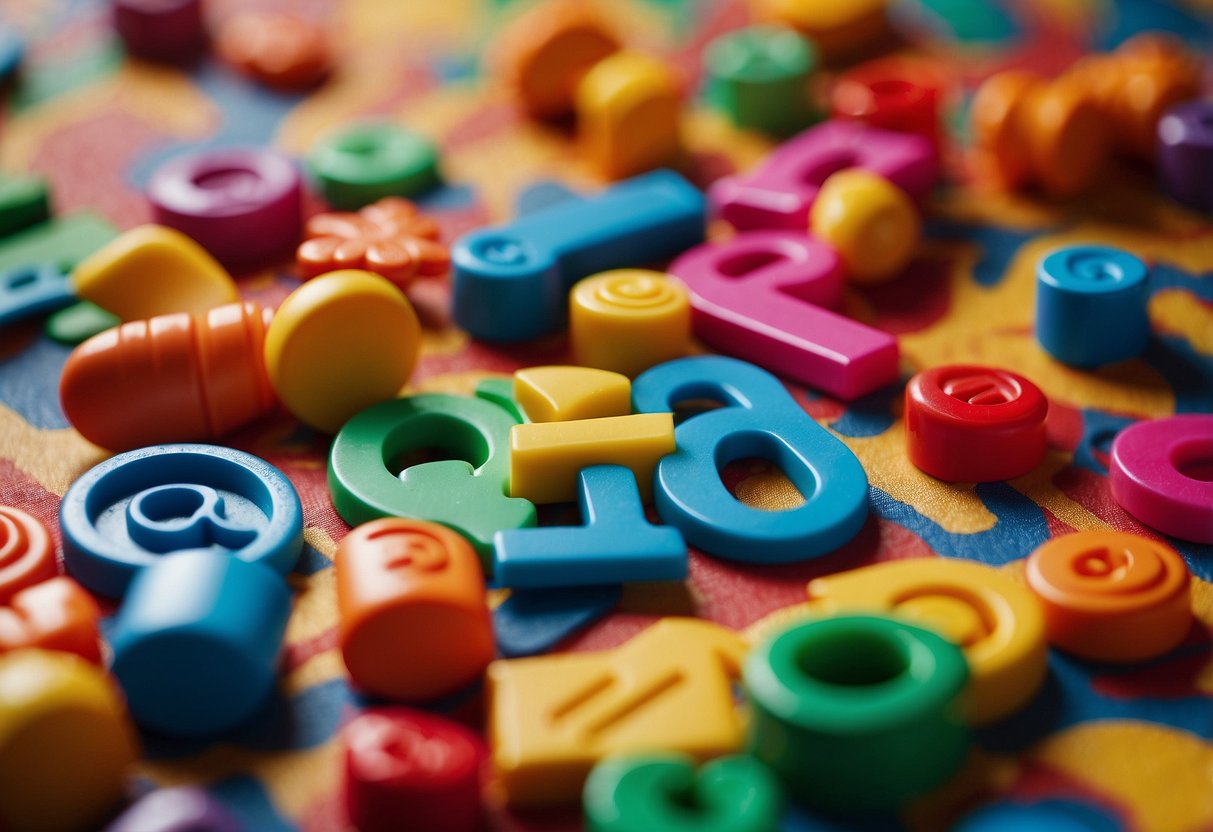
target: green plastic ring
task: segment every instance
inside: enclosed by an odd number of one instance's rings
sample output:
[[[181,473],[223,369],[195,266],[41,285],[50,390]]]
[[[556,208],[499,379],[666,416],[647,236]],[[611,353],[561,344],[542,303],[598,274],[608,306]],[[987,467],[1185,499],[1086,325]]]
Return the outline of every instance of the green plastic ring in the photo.
[[[440,185],[437,148],[428,139],[394,124],[373,122],[351,124],[319,141],[312,149],[308,162],[310,172],[325,200],[337,210],[355,210],[382,198],[392,196],[414,196]]]

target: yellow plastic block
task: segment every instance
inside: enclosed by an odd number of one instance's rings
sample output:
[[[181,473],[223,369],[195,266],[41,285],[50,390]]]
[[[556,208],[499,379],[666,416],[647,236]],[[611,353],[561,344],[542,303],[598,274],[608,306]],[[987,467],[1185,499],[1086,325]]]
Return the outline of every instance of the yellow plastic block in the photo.
[[[679,121],[681,105],[679,83],[672,69],[656,58],[636,53],[619,52],[598,62],[582,79],[576,93],[576,114],[580,136],[586,156],[604,176],[613,179],[624,178],[669,164],[675,159],[681,147]]]
[[[116,687],[103,671],[75,655],[27,648],[0,658],[0,787],[0,829],[52,832],[96,828],[122,797],[127,769],[136,761],[135,737]]]
[[[319,430],[335,434],[350,417],[371,405],[397,397],[413,372],[420,349],[421,327],[409,300],[393,284],[370,272],[350,269],[332,272],[304,283],[283,301],[266,331],[265,362],[270,381],[284,406],[299,420]]]
[[[631,469],[636,477],[642,500],[649,502],[651,498],[653,474],[659,459],[675,450],[673,413],[651,413],[564,422],[535,423],[516,425],[512,428],[510,440],[510,496],[524,498],[538,504],[574,501],[577,497],[577,475],[583,467],[602,464],[622,465]]]
[[[937,632],[960,646],[969,662],[971,673],[969,719],[978,724],[994,721],[1019,709],[1034,695],[1046,676],[1047,658],[1043,609],[1027,588],[993,568],[972,562],[940,558],[923,558],[883,563],[814,580],[808,584],[809,610],[823,614],[862,612],[888,613]]]
[[[637,269],[625,269],[606,272],[578,281],[570,295],[570,335],[573,360],[578,364],[617,372],[632,377],[657,364],[685,356],[690,348],[692,320],[688,290],[679,282],[660,272]]]
[[[826,179],[810,211],[809,231],[815,236],[833,246],[842,258],[848,280],[862,284],[880,283],[898,277],[909,263],[916,251],[921,237],[921,222],[916,208],[906,193],[878,174],[856,168],[837,172]]]
[[[782,23],[795,28],[808,37],[826,60],[832,60],[868,49],[889,37],[890,31],[887,15],[887,0],[766,0],[751,0],[750,4],[755,17],[761,20]]]
[[[557,422],[627,415],[631,413],[630,380],[619,373],[590,368],[569,366],[539,366],[515,371],[513,389],[515,399],[532,422]]]
[[[686,753],[702,761],[738,750],[744,737],[732,695],[731,681],[738,678],[746,646],[738,635],[718,625],[694,619],[673,617],[662,619],[624,645],[608,651],[495,661],[488,669],[489,734],[493,762],[508,803],[515,805],[576,801],[589,770],[605,755],[621,752],[674,751]]]
[[[159,315],[182,312],[199,313],[240,299],[235,283],[223,267],[203,248],[187,236],[173,229],[148,224],[127,231],[79,263],[70,277],[74,290],[80,298],[93,302],[125,321],[146,319]]]

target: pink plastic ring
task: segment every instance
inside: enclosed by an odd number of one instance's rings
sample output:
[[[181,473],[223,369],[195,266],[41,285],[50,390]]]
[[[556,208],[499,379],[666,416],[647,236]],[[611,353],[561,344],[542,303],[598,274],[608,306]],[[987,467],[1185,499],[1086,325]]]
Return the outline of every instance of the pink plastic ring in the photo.
[[[1181,539],[1203,543],[1213,543],[1213,415],[1178,415],[1169,418],[1144,422],[1131,426],[1119,434],[1112,445],[1109,467],[1112,495],[1121,506],[1140,521],[1164,533]]]

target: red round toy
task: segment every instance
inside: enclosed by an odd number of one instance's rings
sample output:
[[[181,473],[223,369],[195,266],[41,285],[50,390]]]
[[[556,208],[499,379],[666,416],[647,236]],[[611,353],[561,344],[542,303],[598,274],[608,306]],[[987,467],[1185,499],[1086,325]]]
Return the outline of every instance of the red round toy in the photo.
[[[1028,473],[1041,461],[1046,451],[1045,420],[1049,404],[1041,391],[1026,378],[1005,370],[972,365],[948,365],[917,373],[906,386],[905,417],[908,456],[915,466],[938,479],[955,482],[985,482],[1009,479]]]
[[[929,140],[938,149],[940,126],[940,99],[945,80],[936,68],[924,61],[898,58],[887,58],[867,62],[851,69],[841,75],[831,91],[830,106],[833,117],[861,121],[876,128],[919,135]]]

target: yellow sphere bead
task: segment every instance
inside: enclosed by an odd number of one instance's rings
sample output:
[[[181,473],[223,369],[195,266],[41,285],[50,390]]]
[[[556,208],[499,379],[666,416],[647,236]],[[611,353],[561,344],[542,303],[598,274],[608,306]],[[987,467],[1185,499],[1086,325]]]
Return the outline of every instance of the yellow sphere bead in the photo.
[[[336,433],[348,419],[369,406],[398,396],[410,377],[420,352],[421,328],[415,312],[405,295],[386,279],[371,273],[355,269],[331,272],[304,283],[283,301],[266,331],[265,364],[269,379],[283,405],[300,421],[323,432]]]
[[[880,283],[898,276],[914,255],[921,233],[921,222],[915,206],[902,190],[879,175],[860,169],[848,169],[832,175],[824,182],[810,212],[810,232],[836,248],[843,262],[849,280],[856,283]]]

